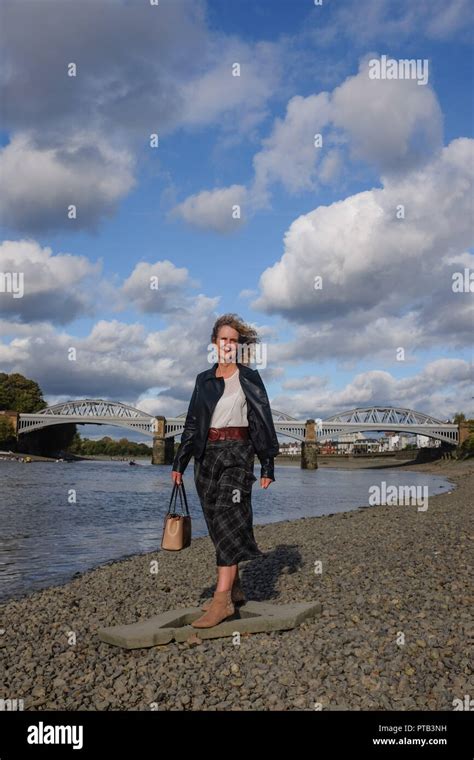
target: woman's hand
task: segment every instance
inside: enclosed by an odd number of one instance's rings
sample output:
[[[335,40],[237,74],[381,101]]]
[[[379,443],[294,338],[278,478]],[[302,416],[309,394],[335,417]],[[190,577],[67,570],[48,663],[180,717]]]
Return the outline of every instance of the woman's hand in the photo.
[[[179,486],[182,482],[182,475],[181,473],[176,471],[172,471],[171,475],[173,483],[175,483]]]
[[[265,489],[268,488],[272,481],[272,479],[268,478],[262,478],[260,479],[261,487]]]

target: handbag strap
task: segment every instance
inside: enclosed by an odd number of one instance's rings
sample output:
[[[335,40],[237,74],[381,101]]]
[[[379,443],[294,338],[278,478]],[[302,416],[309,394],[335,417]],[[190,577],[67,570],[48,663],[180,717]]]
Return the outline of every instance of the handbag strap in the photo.
[[[183,480],[179,485],[175,482],[173,486],[170,502],[168,509],[168,514],[176,514],[177,498],[179,492],[180,498],[181,512],[186,516],[190,516]],[[174,498],[174,504],[173,501],[173,496]]]

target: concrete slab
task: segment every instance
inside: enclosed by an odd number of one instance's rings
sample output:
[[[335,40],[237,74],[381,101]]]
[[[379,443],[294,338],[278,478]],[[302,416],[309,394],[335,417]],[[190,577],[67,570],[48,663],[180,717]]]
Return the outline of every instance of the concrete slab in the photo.
[[[173,641],[184,642],[190,637],[204,639],[229,637],[236,633],[254,633],[287,630],[297,627],[300,623],[321,613],[323,605],[319,602],[306,602],[278,605],[265,602],[249,601],[235,610],[234,616],[211,628],[193,628],[190,623],[202,615],[201,607],[186,608],[164,612],[149,619],[133,624],[98,629],[97,636],[106,643],[128,649],[143,648],[166,644]]]

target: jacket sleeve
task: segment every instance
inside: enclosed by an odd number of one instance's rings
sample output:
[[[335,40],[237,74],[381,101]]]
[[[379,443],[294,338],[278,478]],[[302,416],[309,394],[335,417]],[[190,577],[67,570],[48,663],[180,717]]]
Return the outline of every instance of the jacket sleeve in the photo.
[[[198,383],[196,381],[192,396],[189,404],[183,432],[181,435],[181,440],[176,453],[172,466],[172,470],[183,474],[193,453],[194,440],[197,427],[197,419],[196,415],[198,392]]]
[[[264,413],[271,436],[272,440],[272,445],[269,451],[264,456],[256,452],[261,465],[261,478],[268,478],[275,482],[274,469],[274,458],[279,452],[279,443],[273,421],[270,404],[265,386],[258,370],[255,370],[255,378],[263,393],[263,397],[265,401],[264,406]]]
[[[274,471],[274,457],[267,457],[263,458],[258,456],[261,466],[261,470],[260,477],[263,478],[268,478],[275,482]]]

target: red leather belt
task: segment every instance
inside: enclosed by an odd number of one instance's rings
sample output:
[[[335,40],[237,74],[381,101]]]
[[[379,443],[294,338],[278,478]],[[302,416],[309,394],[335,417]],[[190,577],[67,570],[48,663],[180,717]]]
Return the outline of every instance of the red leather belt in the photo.
[[[230,439],[235,440],[248,440],[249,436],[247,426],[227,426],[229,427],[217,428],[210,427],[208,433],[208,439],[213,441]]]

